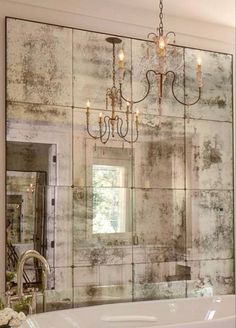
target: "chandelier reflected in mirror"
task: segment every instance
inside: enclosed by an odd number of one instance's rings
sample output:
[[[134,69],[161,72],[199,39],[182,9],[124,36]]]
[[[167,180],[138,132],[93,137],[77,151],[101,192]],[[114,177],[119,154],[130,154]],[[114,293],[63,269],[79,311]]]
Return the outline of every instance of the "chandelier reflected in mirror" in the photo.
[[[196,74],[196,79],[198,87],[198,95],[196,99],[192,101],[185,101],[185,99],[181,100],[178,98],[175,92],[176,73],[172,70],[166,70],[167,60],[170,55],[167,50],[171,40],[171,38],[174,46],[176,42],[175,39],[176,34],[172,30],[164,35],[163,18],[163,0],[160,0],[159,5],[159,26],[157,29],[156,33],[148,33],[148,39],[154,42],[157,56],[158,60],[158,68],[155,70],[151,69],[146,72],[147,90],[145,95],[141,98],[137,100],[129,100],[123,95],[122,91],[122,87],[124,79],[125,72],[124,61],[124,53],[122,57],[123,59],[123,63],[124,64],[120,65],[119,72],[120,80],[119,78],[120,88],[120,95],[122,99],[133,104],[139,103],[146,99],[150,92],[151,86],[150,77],[152,74],[156,77],[157,85],[157,89],[159,104],[161,104],[163,96],[163,92],[164,82],[167,76],[172,76],[171,89],[173,96],[177,102],[185,106],[190,106],[194,105],[199,101],[201,97],[202,83],[202,66],[200,57],[197,59]]]
[[[138,140],[139,132],[139,111],[133,112],[133,103],[128,101],[126,103],[126,108],[125,112],[122,110],[123,100],[121,96],[120,89],[116,87],[116,44],[120,44],[122,41],[121,39],[114,37],[110,37],[105,40],[112,45],[113,54],[112,71],[112,87],[106,90],[105,101],[106,113],[110,110],[111,114],[109,116],[108,114],[104,115],[101,111],[98,118],[98,131],[95,135],[91,131],[91,125],[92,125],[90,117],[91,116],[90,109],[90,102],[88,99],[86,107],[87,109],[86,113],[87,129],[88,134],[95,140],[99,139],[104,145],[109,141],[110,137],[114,137],[117,136],[126,142],[130,143],[134,143]],[[119,51],[119,56],[118,71],[123,70],[124,68],[124,55],[123,51]]]

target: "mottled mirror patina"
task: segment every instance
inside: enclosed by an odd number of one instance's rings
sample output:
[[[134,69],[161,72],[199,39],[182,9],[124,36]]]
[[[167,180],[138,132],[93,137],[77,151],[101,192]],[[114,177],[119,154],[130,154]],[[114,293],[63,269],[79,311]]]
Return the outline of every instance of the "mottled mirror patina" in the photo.
[[[179,98],[195,98],[197,90],[195,72],[197,56],[202,58],[204,82],[201,101],[195,106],[185,107],[176,102],[172,96],[169,77],[164,81],[164,100],[160,106],[156,92],[157,87],[154,79],[149,97],[133,108],[140,111],[140,133],[138,141],[133,145],[121,142],[116,135],[105,145],[89,137],[86,128],[86,100],[91,99],[91,128],[93,132],[98,131],[98,117],[101,110],[105,113],[105,95],[112,82],[112,47],[105,41],[107,35],[98,33],[11,18],[7,18],[6,119],[7,169],[6,200],[8,270],[15,270],[16,259],[24,250],[34,248],[44,255],[52,267],[46,298],[48,310],[113,302],[227,294],[234,293],[233,175],[232,66],[232,55],[179,47],[170,46],[167,67],[177,72],[176,90]],[[147,88],[145,73],[147,69],[154,69],[157,64],[154,45],[147,41],[121,37],[125,58],[126,73],[123,92],[129,97],[140,98]],[[39,283],[35,264],[29,264],[25,271],[30,281]]]

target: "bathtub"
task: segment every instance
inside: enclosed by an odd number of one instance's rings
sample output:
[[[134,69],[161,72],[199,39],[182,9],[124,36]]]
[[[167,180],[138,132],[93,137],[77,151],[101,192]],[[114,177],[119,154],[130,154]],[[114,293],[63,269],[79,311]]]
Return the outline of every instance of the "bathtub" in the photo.
[[[175,328],[236,328],[235,321],[235,295],[228,295],[209,298],[196,298],[140,302],[115,304],[95,306],[57,311],[33,315],[29,317],[22,327],[27,328],[106,328],[121,327],[119,328],[141,327],[145,328],[150,327],[162,328],[166,327]]]

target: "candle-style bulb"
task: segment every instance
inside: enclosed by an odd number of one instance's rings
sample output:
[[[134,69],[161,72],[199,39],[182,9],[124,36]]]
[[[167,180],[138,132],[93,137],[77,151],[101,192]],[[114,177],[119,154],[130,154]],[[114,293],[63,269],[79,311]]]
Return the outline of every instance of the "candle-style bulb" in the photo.
[[[166,49],[165,48],[165,42],[163,38],[164,37],[160,37],[159,44],[159,48],[162,50]]]
[[[103,113],[101,111],[99,114],[99,124],[102,124],[103,118]]]
[[[202,61],[201,57],[198,57],[197,59],[197,63],[200,67],[202,65]]]
[[[118,55],[119,60],[118,62],[118,66],[119,70],[123,72],[124,68],[124,53],[123,49],[120,49]],[[123,75],[122,72],[121,75]]]
[[[120,49],[118,55],[118,57],[120,61],[124,61],[124,57],[125,57],[123,49]]]
[[[197,83],[199,88],[202,88],[203,84],[202,79],[202,60],[199,56],[197,59],[196,75]]]
[[[87,120],[89,118],[89,114],[91,113],[89,113],[90,107],[90,101],[88,100],[87,99],[86,108]]]

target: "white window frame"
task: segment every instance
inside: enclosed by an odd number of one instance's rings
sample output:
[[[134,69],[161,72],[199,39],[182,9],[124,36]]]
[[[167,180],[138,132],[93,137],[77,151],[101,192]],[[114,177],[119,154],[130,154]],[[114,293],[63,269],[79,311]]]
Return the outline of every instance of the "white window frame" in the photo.
[[[117,166],[124,167],[125,171],[124,178],[124,183],[123,187],[126,192],[125,199],[126,197],[126,209],[125,228],[125,232],[109,233],[93,233],[93,229],[92,225],[93,219],[93,211],[87,211],[87,239],[93,241],[91,240],[97,239],[107,241],[116,239],[119,244],[119,240],[120,242],[129,244],[132,239],[132,227],[131,206],[132,201],[131,192],[131,161],[127,159],[99,158],[93,158],[94,147],[98,147],[93,139],[89,138],[86,138],[86,185],[92,188],[93,170],[93,165],[104,165]],[[104,145],[101,147],[116,148],[121,149],[121,145],[120,141],[113,140],[115,141],[109,141],[109,144]],[[91,208],[93,207],[92,203],[93,201],[92,197],[87,197],[87,208]],[[131,153],[131,148],[125,148],[128,149]]]

